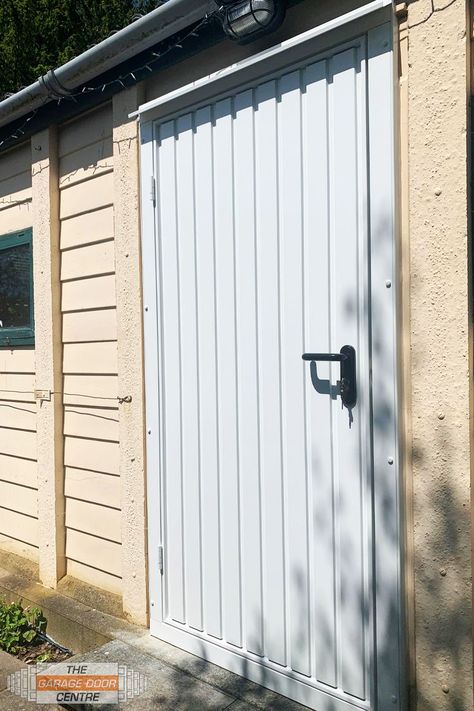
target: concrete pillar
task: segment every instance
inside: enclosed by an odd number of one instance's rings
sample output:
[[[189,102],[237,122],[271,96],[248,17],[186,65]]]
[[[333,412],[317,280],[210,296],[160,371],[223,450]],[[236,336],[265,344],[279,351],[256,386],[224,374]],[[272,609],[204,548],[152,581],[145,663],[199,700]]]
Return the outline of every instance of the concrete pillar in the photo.
[[[114,184],[115,222],[116,290],[117,300],[119,396],[124,400],[120,406],[120,459],[122,523],[122,559],[123,605],[124,613],[135,623],[146,625],[148,620],[147,589],[147,554],[145,442],[143,346],[140,233],[139,131],[137,122],[128,118],[129,114],[138,107],[140,100],[140,87],[134,87],[115,95],[113,102]]]
[[[34,275],[35,343],[36,374],[38,486],[39,548],[39,576],[42,583],[51,588],[55,588],[59,579],[65,574],[65,523],[64,500],[62,377],[62,366],[59,225],[59,201],[57,133],[54,127],[33,135],[31,140],[32,156],[33,249]]]

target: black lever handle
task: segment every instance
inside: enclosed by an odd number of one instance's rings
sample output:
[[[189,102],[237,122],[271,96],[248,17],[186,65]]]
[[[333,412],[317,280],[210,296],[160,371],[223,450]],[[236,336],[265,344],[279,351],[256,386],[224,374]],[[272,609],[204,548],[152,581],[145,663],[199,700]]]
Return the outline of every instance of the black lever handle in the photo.
[[[303,360],[308,361],[338,362],[341,362],[347,359],[347,355],[341,352],[341,353],[332,354],[330,353],[307,353],[302,356]]]
[[[346,345],[341,348],[340,353],[307,353],[303,354],[303,360],[314,362],[320,361],[325,362],[341,362],[340,393],[343,405],[349,408],[354,407],[357,401],[356,370],[356,351],[352,346]]]

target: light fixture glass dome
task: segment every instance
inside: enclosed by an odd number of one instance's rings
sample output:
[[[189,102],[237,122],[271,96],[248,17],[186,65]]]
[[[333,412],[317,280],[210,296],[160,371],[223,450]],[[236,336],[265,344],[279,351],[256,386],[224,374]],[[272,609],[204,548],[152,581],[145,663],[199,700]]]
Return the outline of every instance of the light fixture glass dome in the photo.
[[[224,11],[223,28],[227,35],[236,40],[241,41],[249,41],[261,35],[274,30],[280,25],[283,19],[285,10],[285,4],[280,0],[241,0],[237,2],[232,2],[228,1],[223,3]]]

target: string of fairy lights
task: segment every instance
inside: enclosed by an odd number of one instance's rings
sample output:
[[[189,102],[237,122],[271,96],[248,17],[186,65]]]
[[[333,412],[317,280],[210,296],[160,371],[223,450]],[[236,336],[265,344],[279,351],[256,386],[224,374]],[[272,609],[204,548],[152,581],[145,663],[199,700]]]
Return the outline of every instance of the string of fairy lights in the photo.
[[[206,14],[202,20],[183,35],[178,35],[174,41],[159,51],[151,51],[149,59],[142,64],[110,80],[95,86],[83,85],[80,90],[72,92],[66,96],[47,95],[40,107],[34,109],[14,131],[0,140],[0,149],[9,144],[20,140],[26,135],[31,123],[46,104],[56,101],[58,106],[65,101],[76,101],[81,97],[94,93],[104,93],[106,89],[117,85],[124,89],[128,88],[142,79],[145,72],[152,73],[167,55],[176,50],[183,50],[185,42],[191,38],[198,38],[200,30],[209,25],[220,16],[221,7],[212,12]]]
[[[148,61],[108,81],[95,86],[84,85],[81,89],[66,96],[59,97],[52,95],[46,96],[42,105],[31,112],[19,127],[8,136],[4,137],[0,142],[0,149],[7,143],[20,140],[26,133],[29,126],[43,106],[54,101],[59,105],[64,101],[70,100],[75,101],[80,97],[94,92],[103,94],[107,88],[117,85],[125,89],[142,80],[140,76],[147,72],[153,72],[155,68],[163,59],[167,55],[177,49],[183,49],[184,44],[188,39],[199,37],[199,32],[220,15],[220,8],[214,12],[209,13],[196,25],[184,34],[176,37],[174,41],[159,51],[151,51]],[[81,398],[95,399],[108,402],[121,404],[129,402],[129,398],[111,397],[97,397],[80,395]],[[31,396],[35,393],[29,391],[7,390],[0,389],[2,395],[11,395],[13,400],[20,395],[27,395]],[[14,409],[24,409],[17,404],[13,406],[7,402],[0,402],[0,407],[14,407]],[[70,393],[62,393],[62,395],[75,396]],[[12,201],[12,205],[17,203]]]

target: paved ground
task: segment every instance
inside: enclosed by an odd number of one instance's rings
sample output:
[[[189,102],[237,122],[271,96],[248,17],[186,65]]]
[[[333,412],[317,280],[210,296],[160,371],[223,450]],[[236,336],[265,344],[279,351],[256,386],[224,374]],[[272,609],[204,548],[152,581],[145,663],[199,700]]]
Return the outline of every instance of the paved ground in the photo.
[[[9,674],[19,671],[27,666],[12,656],[0,650],[0,711],[30,711],[34,709],[38,710],[39,707],[35,704],[24,700],[10,693],[7,689],[7,678]],[[39,708],[49,711],[60,711],[60,707],[55,705],[43,705]]]
[[[93,661],[116,661],[148,676],[148,688],[146,695],[122,707],[135,711],[213,711],[228,709],[232,711],[305,711],[303,707],[265,688],[151,636],[148,629],[138,627],[123,619],[106,614],[93,606],[93,599],[86,604],[54,590],[44,587],[23,572],[13,572],[0,566],[0,595],[8,599],[23,599],[26,603],[42,608],[48,620],[48,632],[61,643],[77,651],[82,651],[73,659]],[[0,711],[59,711],[57,706],[37,706],[12,695],[6,689],[6,674],[23,667],[20,662],[0,653]],[[72,711],[82,711],[80,706],[71,706]],[[97,711],[100,707],[92,706],[90,711]]]
[[[144,651],[136,646],[116,639],[91,652],[73,657],[74,661],[101,662],[117,662],[145,675],[148,683],[146,692],[138,698],[120,705],[120,709],[139,711],[232,711],[305,711],[303,707],[264,688],[191,655],[186,655],[180,650],[157,641],[154,648],[154,640],[147,644],[148,650]],[[2,689],[6,689],[6,674],[26,666],[7,655],[0,653],[0,680],[4,681],[0,689],[0,711],[28,711],[40,708],[46,711],[57,711],[61,706],[40,706],[23,700]],[[83,705],[69,707],[76,711],[111,711],[118,707],[107,705]],[[161,657],[168,655],[166,662]]]

